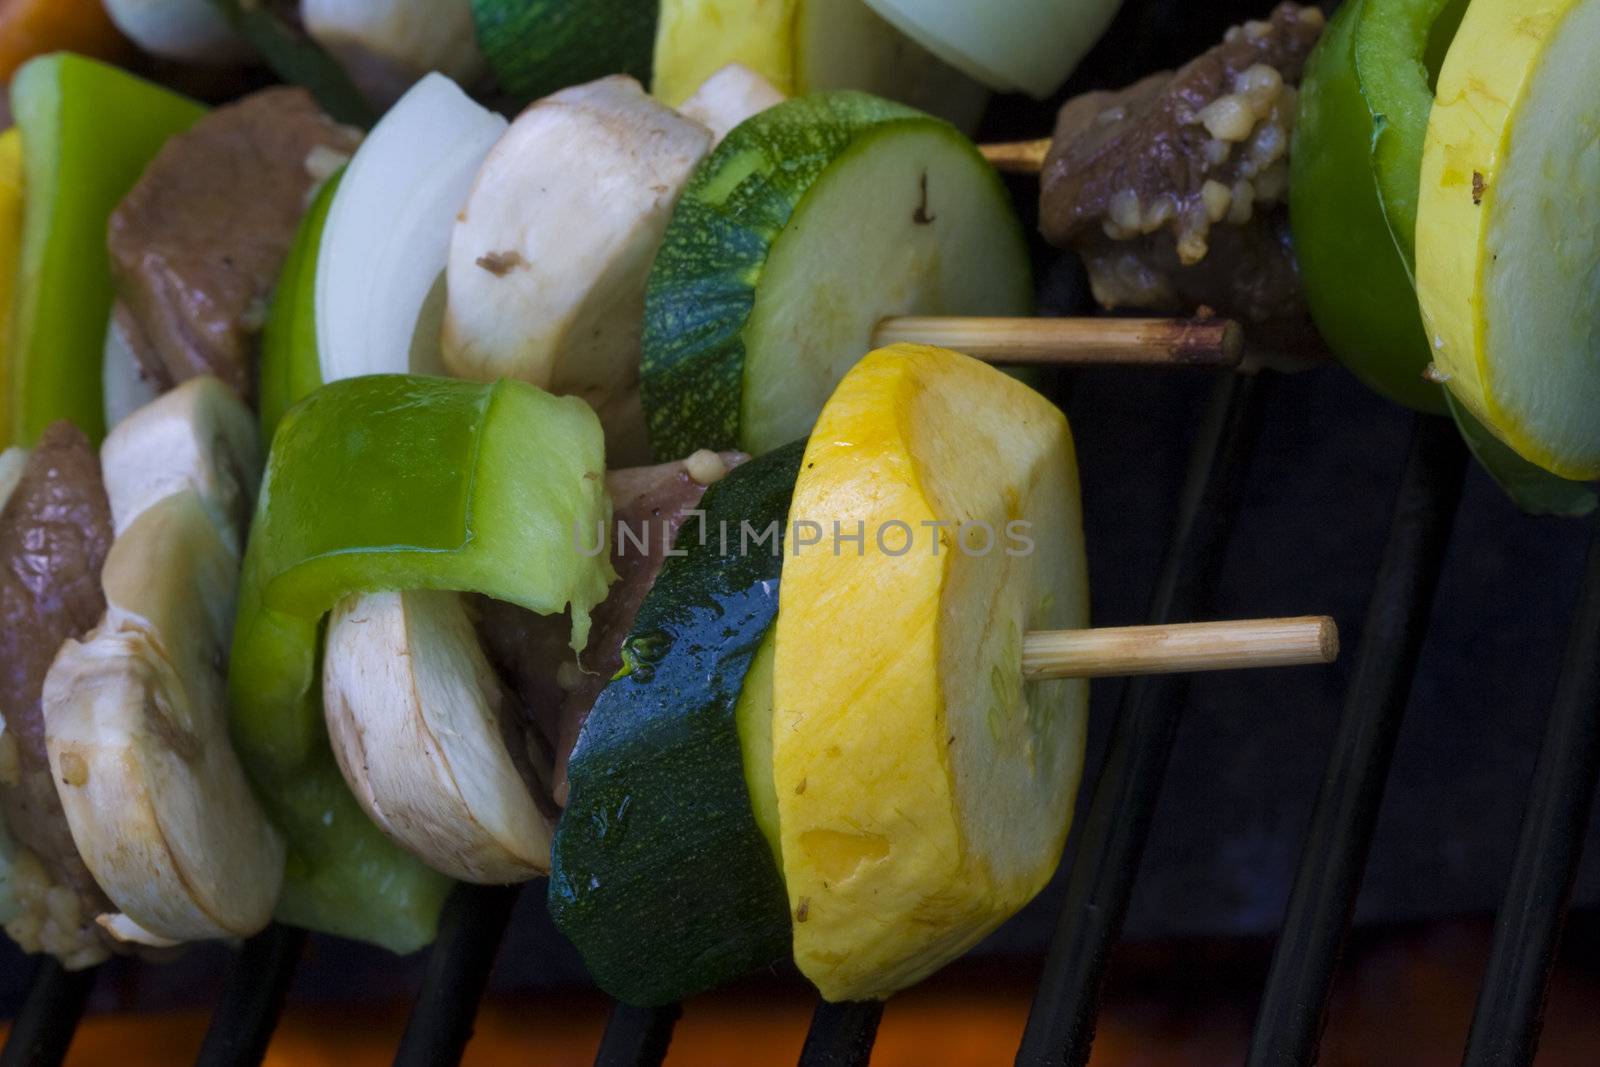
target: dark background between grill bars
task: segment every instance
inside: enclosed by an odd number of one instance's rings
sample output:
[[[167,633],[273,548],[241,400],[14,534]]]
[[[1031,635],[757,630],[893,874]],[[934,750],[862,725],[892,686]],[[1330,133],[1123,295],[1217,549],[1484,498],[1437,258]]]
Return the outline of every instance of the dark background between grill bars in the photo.
[[[1058,919],[1089,902],[1106,920],[1064,920],[1023,1050],[1028,1063],[1072,1057],[1085,1049],[1103,954],[1123,931],[1133,938],[1265,934],[1280,928],[1302,850],[1314,856],[1279,947],[1251,1062],[1307,1062],[1348,901],[1358,883],[1357,921],[1404,920],[1493,911],[1519,868],[1474,1037],[1476,1062],[1504,1062],[1484,1050],[1522,1047],[1558,913],[1567,839],[1588,820],[1595,714],[1593,668],[1600,644],[1588,633],[1588,679],[1573,675],[1537,774],[1537,832],[1518,837],[1584,562],[1585,524],[1517,516],[1475,468],[1466,475],[1459,512],[1451,506],[1459,457],[1447,434],[1368,395],[1335,368],[1290,378],[1217,385],[1196,374],[1084,371],[1056,383],[1080,446],[1097,623],[1132,623],[1160,613],[1164,583],[1173,618],[1329,611],[1345,628],[1346,657],[1335,669],[1095,686],[1091,752],[1070,851],[1052,888],[978,950],[999,955],[1038,956]],[[434,953],[408,961],[322,938],[295,973],[302,937],[276,929],[248,946],[237,963],[220,947],[201,948],[173,967],[111,963],[94,986],[99,1006],[172,1006],[211,1002],[219,974],[229,976],[202,1059],[216,1064],[257,1058],[266,1032],[254,1026],[292,985],[294,1002],[336,999],[357,985],[378,999],[422,994],[403,1046],[408,1062],[435,1062],[463,1039],[507,917],[512,919],[493,979],[498,989],[581,982],[581,965],[542,914],[540,886],[521,894],[475,890],[458,898]],[[1266,13],[1268,4],[1131,2],[1074,82],[1107,86],[1188,57],[1239,18]],[[68,1034],[92,980],[32,972],[14,953],[0,968],[0,997],[16,1011],[26,989],[34,994],[2,1062],[16,1062],[35,1021],[44,1044]],[[877,1012],[853,1007],[820,1013],[805,1055],[813,1062],[849,1062],[848,1050],[869,1044]],[[670,1014],[619,1011],[604,1038],[608,1062],[647,1062],[670,1036]],[[1039,247],[1042,304],[1062,313],[1083,307],[1082,279],[1072,264]],[[990,139],[1035,136],[1049,129],[1050,108],[1009,98],[995,103],[985,133]],[[1419,650],[1401,646],[1425,631],[1429,574],[1442,567],[1437,610]],[[1594,849],[1576,890],[1580,904],[1600,901]],[[1386,804],[1375,807],[1389,746],[1396,746]],[[1191,455],[1195,468],[1190,526],[1180,522]],[[1094,788],[1110,784],[1090,851]],[[1401,721],[1412,655],[1419,655],[1413,697]],[[1016,182],[1019,205],[1031,217],[1033,188]],[[1359,657],[1358,644],[1382,629],[1390,635]],[[1389,587],[1366,615],[1375,584]],[[1393,566],[1377,574],[1387,546]]]

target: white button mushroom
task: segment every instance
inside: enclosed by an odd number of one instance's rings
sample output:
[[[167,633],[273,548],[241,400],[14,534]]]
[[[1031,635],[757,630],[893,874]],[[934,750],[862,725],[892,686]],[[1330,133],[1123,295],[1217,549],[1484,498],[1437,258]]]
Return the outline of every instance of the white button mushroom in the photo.
[[[500,682],[486,659],[459,595],[451,592],[414,591],[370,594],[348,598],[333,610],[328,623],[323,672],[324,713],[332,746],[347,782],[369,816],[395,841],[437,870],[459,879],[482,883],[511,883],[548,872],[552,824],[533,799],[535,788],[548,794],[549,762],[514,721]]]
[[[447,270],[447,305],[442,337],[445,365],[455,375],[481,380],[514,376],[556,393],[580,396],[594,407],[607,431],[607,461],[617,467],[644,460],[646,447],[638,384],[644,293],[650,268],[681,189],[712,143],[707,128],[655,102],[631,77],[615,76],[559,92],[526,108],[488,155],[452,234]]]
[[[261,457],[251,413],[218,380],[199,377],[174,390],[124,420],[102,445],[102,464],[116,535],[100,577],[108,608],[99,625],[82,640],[65,642],[46,677],[42,697],[46,747],[75,845],[100,887],[120,911],[96,919],[113,937],[145,944],[249,935],[268,923],[281,885],[285,847],[259,807],[230,743],[226,719],[226,668],[235,608],[244,527],[260,476]]]
[[[229,741],[226,719],[226,665],[240,562],[193,489],[183,489],[143,511],[114,541],[101,577],[109,606],[101,624],[83,640],[64,643],[44,683],[43,700],[47,751],[75,844],[95,880],[127,920],[113,919],[107,929],[147,942],[249,936],[269,922],[282,878],[285,847],[259,807]]]

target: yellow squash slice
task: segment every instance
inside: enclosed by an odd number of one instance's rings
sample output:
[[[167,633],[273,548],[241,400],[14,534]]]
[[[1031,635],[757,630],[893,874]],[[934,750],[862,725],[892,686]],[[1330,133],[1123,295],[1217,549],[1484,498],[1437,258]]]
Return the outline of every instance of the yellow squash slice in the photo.
[[[872,353],[843,379],[814,428],[793,496],[776,634],[771,738],[782,862],[793,922],[795,960],[826,998],[834,1001],[888,996],[957,957],[1035,895],[1055,869],[1068,831],[1082,760],[1088,687],[1082,681],[1021,682],[1021,643],[1029,629],[1083,627],[1087,621],[1087,586],[1074,451],[1067,422],[1056,408],[1024,385],[966,356],[935,348],[899,345]]]
[[[1520,455],[1564,477],[1581,480],[1600,476],[1600,75],[1600,0],[1472,0],[1441,71],[1424,154],[1416,240],[1418,295],[1437,367],[1458,399]]]

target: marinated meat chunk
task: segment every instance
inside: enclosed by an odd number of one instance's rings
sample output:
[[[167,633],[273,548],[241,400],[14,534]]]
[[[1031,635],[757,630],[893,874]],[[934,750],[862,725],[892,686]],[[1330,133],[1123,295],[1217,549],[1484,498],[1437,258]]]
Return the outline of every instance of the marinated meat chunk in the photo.
[[[709,475],[696,460],[609,472],[606,483],[615,510],[611,560],[619,576],[604,602],[593,611],[590,639],[580,658],[570,649],[570,621],[566,615],[543,616],[487,598],[475,598],[478,633],[491,663],[509,683],[530,721],[554,751],[553,797],[563,807],[568,793],[567,763],[580,730],[600,692],[622,666],[621,649],[639,609],[659,573],[675,535],[718,472],[715,464]],[[720,458],[723,473],[749,457],[725,452]]]
[[[360,135],[322,115],[309,93],[299,88],[272,88],[215,111],[167,143],[110,219],[108,245],[118,300],[116,322],[147,376],[163,389],[203,374],[216,375],[247,399],[254,393],[258,335],[265,323],[268,300],[308,203],[316,188],[355,151]]]
[[[7,932],[27,950],[53,953],[75,968],[89,965],[105,957],[106,946],[94,918],[112,909],[79,855],[52,779],[45,744],[41,689],[56,652],[67,638],[81,638],[99,622],[106,606],[99,575],[112,541],[112,523],[97,454],[84,436],[69,423],[57,422],[46,430],[0,514],[0,718],[0,809],[19,848],[14,874],[24,913],[7,925]]]
[[[1247,324],[1250,343],[1283,353],[1307,356],[1326,354],[1304,303],[1290,241],[1287,212],[1281,209],[1256,218],[1250,225],[1214,227],[1205,259],[1196,264],[1184,265],[1171,236],[1156,234],[1122,241],[1101,237],[1087,239],[1077,246],[1090,278],[1096,301],[1107,308],[1134,308],[1181,314],[1202,306]]]
[[[1268,18],[1230,29],[1222,42],[1175,72],[1157,73],[1121,91],[1088,93],[1063,106],[1042,177],[1041,228],[1049,241],[1082,253],[1097,301],[1105,306],[1177,311],[1203,304],[1256,328],[1253,335],[1285,341],[1310,329],[1287,236],[1288,152],[1302,69],[1325,24],[1320,9],[1282,2]]]

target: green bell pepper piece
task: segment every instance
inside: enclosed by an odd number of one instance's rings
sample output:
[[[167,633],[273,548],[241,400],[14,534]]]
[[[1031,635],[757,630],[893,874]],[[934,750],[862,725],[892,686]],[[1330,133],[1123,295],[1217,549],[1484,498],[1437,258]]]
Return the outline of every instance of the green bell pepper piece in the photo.
[[[475,383],[402,374],[342,380],[322,388],[284,415],[273,443],[245,557],[229,676],[232,731],[237,749],[291,850],[279,917],[300,925],[409,952],[431,940],[448,882],[387,840],[357,807],[332,759],[321,716],[319,657],[321,621],[335,603],[349,594],[386,590],[437,589],[477,592],[549,615],[571,608],[575,649],[587,643],[590,614],[615,576],[606,553],[586,555],[594,530],[609,523],[602,430],[592,411],[579,399],[554,397],[521,382]]]
[[[203,106],[109,66],[74,54],[61,53],[33,59],[18,71],[11,85],[11,104],[23,141],[25,185],[24,224],[13,327],[12,380],[5,402],[11,405],[12,444],[30,446],[51,422],[67,418],[95,442],[104,434],[101,363],[113,292],[106,242],[108,218],[167,140],[190,126],[204,114]]]
[[[1291,229],[1307,302],[1319,331],[1347,367],[1374,390],[1406,406],[1442,415],[1446,410],[1442,388],[1422,377],[1431,358],[1409,272],[1390,234],[1373,166],[1374,135],[1382,126],[1363,90],[1355,59],[1359,25],[1372,0],[1347,0],[1329,23],[1305,70],[1291,151]],[[1437,6],[1442,0],[1397,0],[1402,8]]]
[[[1466,10],[1468,0],[1363,0],[1356,18],[1354,57],[1357,78],[1373,123],[1370,154],[1382,210],[1409,277],[1414,274],[1416,217],[1420,188],[1422,155],[1433,98],[1432,84],[1445,52]]]
[[[263,439],[270,441],[285,411],[323,385],[316,335],[315,292],[318,256],[325,223],[344,171],[343,167],[325,183],[304,216],[277,283],[262,337],[258,395]]]

